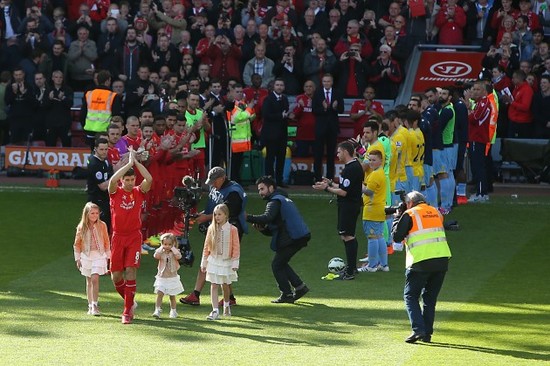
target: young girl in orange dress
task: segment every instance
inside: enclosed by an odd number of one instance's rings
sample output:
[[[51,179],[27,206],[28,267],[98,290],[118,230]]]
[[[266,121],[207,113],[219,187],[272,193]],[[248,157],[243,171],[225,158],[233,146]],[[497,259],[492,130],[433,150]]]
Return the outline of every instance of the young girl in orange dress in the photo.
[[[76,265],[82,275],[86,277],[86,291],[88,302],[88,314],[96,316],[101,315],[98,307],[99,287],[99,276],[106,274],[108,271],[107,259],[110,258],[110,243],[107,226],[99,217],[100,213],[99,206],[89,201],[84,207],[80,221],[76,229],[76,233],[73,247]]]
[[[228,222],[229,210],[225,204],[218,204],[213,211],[213,219],[211,224],[208,229],[205,241],[201,263],[201,271],[206,273],[206,281],[211,282],[211,301],[213,310],[207,317],[208,320],[215,320],[219,319],[218,296],[218,286],[222,286],[223,296],[224,316],[231,316],[230,303],[230,294],[229,285],[238,280],[237,271],[239,267],[240,249],[240,242],[237,228]]]
[[[174,234],[166,233],[161,235],[160,239],[161,245],[154,253],[154,258],[158,260],[158,270],[154,286],[155,292],[157,295],[156,306],[152,317],[160,318],[162,310],[162,303],[164,295],[169,295],[170,301],[170,309],[169,318],[177,318],[176,303],[176,296],[182,293],[184,289],[179,276],[177,272],[180,267],[179,260],[182,256],[181,252],[177,249],[177,240]]]

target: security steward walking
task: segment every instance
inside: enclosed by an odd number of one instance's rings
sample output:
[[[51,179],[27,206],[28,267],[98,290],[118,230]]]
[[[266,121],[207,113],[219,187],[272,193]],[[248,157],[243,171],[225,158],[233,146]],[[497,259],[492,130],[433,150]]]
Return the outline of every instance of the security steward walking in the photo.
[[[110,90],[111,82],[111,74],[107,71],[103,70],[98,73],[97,78],[98,86],[86,92],[83,98],[81,113],[84,123],[84,131],[89,144],[93,149],[95,135],[99,132],[106,132],[112,116],[122,116],[122,100],[120,95]]]
[[[265,235],[272,237],[270,246],[275,253],[272,262],[272,271],[281,293],[279,298],[271,301],[273,303],[293,303],[305,295],[310,290],[288,263],[296,253],[306,246],[311,237],[309,230],[293,201],[289,199],[286,192],[278,190],[274,179],[268,176],[263,176],[256,181],[259,195],[268,202],[264,213],[260,215],[247,215],[246,220]],[[291,286],[295,289],[293,293]]]
[[[408,343],[414,343],[419,340],[430,342],[432,337],[436,302],[446,274],[451,253],[445,234],[442,216],[437,209],[427,204],[424,196],[416,190],[408,193],[405,200],[407,208],[404,212],[398,211],[393,223],[392,234],[394,242],[399,243],[406,239],[406,280],[404,290],[404,298],[406,308],[412,329],[411,335],[404,340]],[[419,299],[422,294],[423,310],[420,306]]]

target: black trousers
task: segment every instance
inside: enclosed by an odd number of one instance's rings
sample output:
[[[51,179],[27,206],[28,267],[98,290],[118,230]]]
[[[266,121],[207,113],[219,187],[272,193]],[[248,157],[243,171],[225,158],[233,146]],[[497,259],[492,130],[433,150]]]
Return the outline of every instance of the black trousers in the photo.
[[[286,147],[287,139],[285,136],[280,139],[276,140],[272,140],[262,141],[266,149],[265,168],[265,173],[276,179],[277,185],[283,184],[283,174],[286,151]]]
[[[272,261],[272,271],[279,289],[283,295],[288,295],[292,294],[292,290],[291,286],[295,288],[300,286],[304,283],[289,264],[289,263],[293,256],[304,247],[308,244],[306,239],[300,239],[295,241],[291,244],[276,251]]]
[[[232,153],[231,160],[231,174],[230,178],[238,183],[241,183],[241,179],[240,172],[244,156],[243,157],[243,153]]]
[[[334,161],[337,142],[337,130],[330,128],[316,130],[316,137],[314,151],[314,170],[316,181],[320,181],[323,175],[323,159],[325,147],[326,145],[326,177],[330,179],[334,178],[335,170],[335,166]]]
[[[63,147],[71,147],[71,139],[69,135],[69,127],[65,126],[55,126],[57,127],[52,127],[47,130],[46,137],[46,146],[56,146],[58,138],[60,139]]]
[[[469,153],[472,175],[472,180],[476,188],[476,195],[487,195],[488,191],[486,164],[486,159],[485,152],[486,144],[481,143],[477,142],[470,142]]]

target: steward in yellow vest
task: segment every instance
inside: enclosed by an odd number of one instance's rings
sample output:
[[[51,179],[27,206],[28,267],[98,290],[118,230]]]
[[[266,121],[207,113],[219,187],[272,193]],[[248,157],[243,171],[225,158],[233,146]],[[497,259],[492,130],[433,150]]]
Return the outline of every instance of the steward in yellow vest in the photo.
[[[111,80],[110,72],[101,70],[98,74],[97,79],[98,83],[97,87],[86,92],[84,96],[81,111],[84,123],[84,129],[89,138],[93,138],[97,132],[106,132],[112,116],[120,116],[122,111],[122,103],[121,96],[110,90]]]
[[[442,216],[436,208],[428,205],[424,196],[415,190],[406,195],[407,210],[395,218],[392,229],[392,235],[394,242],[398,243],[405,240],[406,254],[406,279],[404,291],[404,297],[406,308],[412,328],[412,334],[404,340],[408,343],[413,343],[419,340],[430,342],[432,337],[436,302],[446,274],[451,253],[445,234]],[[423,308],[419,305],[420,296],[422,296]]]

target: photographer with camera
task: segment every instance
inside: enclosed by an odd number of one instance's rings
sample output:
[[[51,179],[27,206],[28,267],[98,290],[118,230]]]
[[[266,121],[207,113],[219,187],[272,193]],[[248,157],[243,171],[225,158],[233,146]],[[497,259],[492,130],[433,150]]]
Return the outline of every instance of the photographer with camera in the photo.
[[[229,180],[224,169],[220,167],[214,167],[208,173],[206,184],[210,185],[210,190],[207,205],[204,211],[198,214],[195,221],[199,226],[199,230],[205,233],[208,226],[212,220],[214,207],[220,204],[225,204],[229,209],[229,223],[237,227],[240,242],[242,240],[243,234],[248,232],[248,226],[245,219],[245,210],[247,201],[247,197],[241,185],[233,181]],[[200,295],[205,283],[205,275],[199,268],[195,285],[194,291],[185,297],[180,299],[180,302],[190,305],[200,305]],[[236,305],[236,300],[233,294],[231,285],[230,305]]]
[[[368,73],[367,64],[361,56],[361,45],[358,43],[354,43],[349,46],[349,50],[341,54],[336,69],[338,72],[338,89],[344,91],[344,98],[357,98],[365,90]]]
[[[275,253],[271,265],[273,274],[280,290],[280,296],[270,302],[274,303],[293,303],[305,295],[310,290],[289,264],[293,256],[306,246],[311,237],[310,231],[307,226],[293,201],[289,199],[286,192],[278,190],[274,179],[269,176],[263,176],[256,181],[260,197],[267,201],[265,212],[259,215],[247,215],[246,220],[263,234],[272,237],[270,246]]]
[[[405,196],[406,210],[398,209],[392,227],[392,237],[395,242],[402,242],[406,237],[406,278],[404,290],[404,298],[406,308],[413,332],[404,340],[408,343],[414,343],[419,340],[426,342],[431,342],[437,297],[442,286],[448,267],[448,263],[452,253],[447,242],[443,222],[443,216],[439,213],[437,208],[428,205],[424,196],[415,190]],[[423,310],[419,304],[419,299],[422,294]]]

